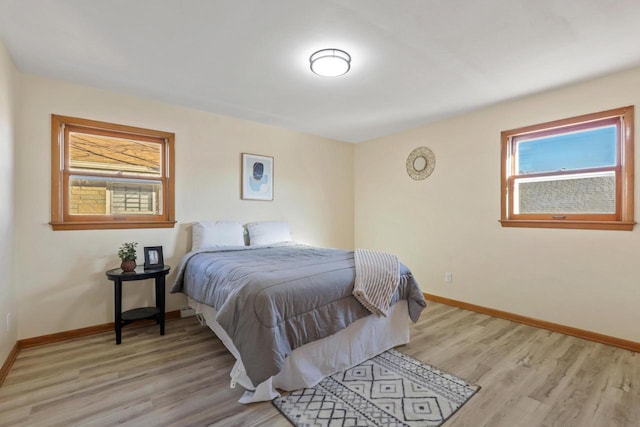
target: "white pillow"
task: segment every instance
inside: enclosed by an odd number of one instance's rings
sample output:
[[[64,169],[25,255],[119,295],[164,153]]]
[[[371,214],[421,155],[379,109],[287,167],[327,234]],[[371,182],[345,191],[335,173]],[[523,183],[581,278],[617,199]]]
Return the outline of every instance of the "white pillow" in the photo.
[[[292,239],[288,223],[285,221],[265,221],[259,222],[250,223],[246,225],[248,232],[250,245],[265,245],[274,243],[291,241]]]
[[[245,246],[243,226],[239,223],[234,221],[200,221],[193,224],[192,229],[192,250],[212,247],[227,246]]]

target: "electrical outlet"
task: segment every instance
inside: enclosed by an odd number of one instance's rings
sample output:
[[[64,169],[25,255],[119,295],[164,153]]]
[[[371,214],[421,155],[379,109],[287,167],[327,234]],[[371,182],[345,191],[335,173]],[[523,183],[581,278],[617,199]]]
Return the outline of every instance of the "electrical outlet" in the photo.
[[[11,313],[8,313],[6,319],[6,330],[8,333],[11,329],[11,325],[12,317]]]
[[[452,283],[452,272],[446,272],[445,275],[445,282],[448,283]]]

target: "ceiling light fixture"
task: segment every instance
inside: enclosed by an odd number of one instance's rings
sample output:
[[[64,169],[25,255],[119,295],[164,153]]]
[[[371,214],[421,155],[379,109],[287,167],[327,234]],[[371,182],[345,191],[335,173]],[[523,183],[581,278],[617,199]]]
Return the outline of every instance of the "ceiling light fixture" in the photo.
[[[312,54],[309,59],[310,63],[310,67],[313,72],[318,75],[328,77],[336,77],[346,74],[350,68],[351,56],[345,51],[338,49],[322,49]]]

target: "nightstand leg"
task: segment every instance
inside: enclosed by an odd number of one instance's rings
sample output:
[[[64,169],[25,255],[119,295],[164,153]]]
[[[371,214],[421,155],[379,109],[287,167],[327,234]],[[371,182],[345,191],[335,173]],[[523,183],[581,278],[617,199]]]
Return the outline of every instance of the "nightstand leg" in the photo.
[[[161,275],[156,278],[155,282],[156,302],[156,306],[160,311],[159,315],[160,331],[160,335],[165,335],[165,275]]]
[[[114,326],[116,337],[116,344],[121,344],[122,317],[122,281],[117,278],[114,282],[114,309],[115,313],[114,318]]]

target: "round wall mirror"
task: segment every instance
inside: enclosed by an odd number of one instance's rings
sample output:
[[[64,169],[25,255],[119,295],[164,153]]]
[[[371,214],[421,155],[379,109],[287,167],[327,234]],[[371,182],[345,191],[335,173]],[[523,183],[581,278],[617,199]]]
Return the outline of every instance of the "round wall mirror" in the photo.
[[[427,160],[423,157],[418,157],[414,160],[413,164],[413,168],[417,171],[421,171],[424,170],[427,165]]]
[[[432,173],[435,167],[435,156],[429,148],[425,147],[418,147],[411,152],[408,157],[406,163],[407,172],[410,177],[415,180],[424,180]]]

